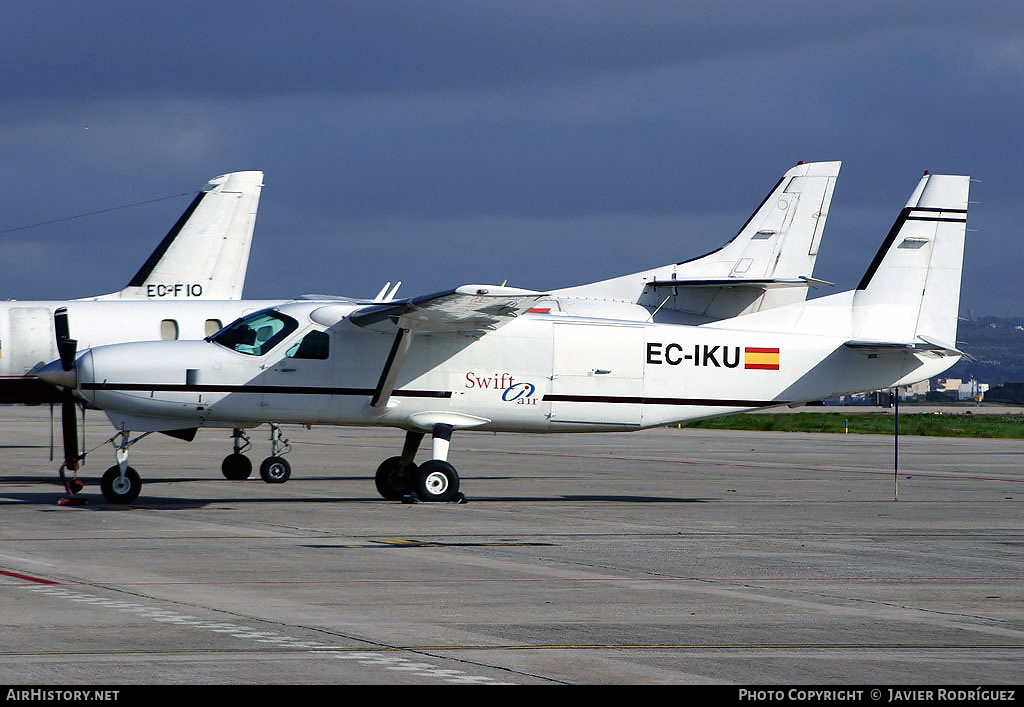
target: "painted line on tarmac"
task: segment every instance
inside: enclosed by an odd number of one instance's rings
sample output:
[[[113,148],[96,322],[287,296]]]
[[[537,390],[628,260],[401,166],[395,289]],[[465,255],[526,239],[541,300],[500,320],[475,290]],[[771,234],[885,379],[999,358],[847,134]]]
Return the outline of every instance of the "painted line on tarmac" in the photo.
[[[399,656],[364,650],[354,651],[319,641],[304,640],[271,631],[260,630],[254,627],[227,622],[211,621],[146,604],[106,598],[57,586],[30,585],[26,587],[37,594],[44,594],[54,598],[112,609],[160,623],[188,626],[241,639],[288,649],[303,650],[347,660],[355,660],[361,664],[379,667],[389,671],[407,673],[440,680],[446,683],[465,684],[507,684],[485,676],[473,675],[460,670],[442,668],[430,663],[415,661]],[[8,572],[1,573],[52,585],[57,583]]]
[[[0,570],[0,575],[38,584],[49,585],[56,585],[61,583],[12,571]]]

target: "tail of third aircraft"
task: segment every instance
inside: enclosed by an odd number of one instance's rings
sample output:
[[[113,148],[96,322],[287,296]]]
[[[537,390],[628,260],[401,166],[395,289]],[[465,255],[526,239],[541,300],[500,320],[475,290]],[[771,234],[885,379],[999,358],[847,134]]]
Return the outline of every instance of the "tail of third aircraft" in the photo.
[[[232,300],[241,299],[263,179],[262,171],[242,171],[214,177],[196,197],[125,288],[115,293],[86,299],[187,299]]]

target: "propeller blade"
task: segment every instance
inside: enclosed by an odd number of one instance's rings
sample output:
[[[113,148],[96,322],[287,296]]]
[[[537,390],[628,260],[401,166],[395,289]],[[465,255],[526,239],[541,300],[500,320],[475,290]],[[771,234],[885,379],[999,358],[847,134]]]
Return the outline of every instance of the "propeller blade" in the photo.
[[[69,470],[77,470],[79,458],[77,404],[72,393],[67,390],[62,405],[62,432],[65,464],[65,468]]]
[[[64,388],[61,413],[62,435],[64,454],[65,468],[70,471],[77,471],[79,459],[77,404],[74,394],[73,388]],[[66,307],[60,307],[54,313],[54,327],[57,349],[63,371],[69,371],[73,369],[75,357],[77,352],[77,340],[70,338],[70,329],[67,311]]]
[[[54,327],[56,338],[56,346],[63,370],[71,371],[77,351],[77,340],[71,338],[67,310],[64,306],[56,310],[54,314]]]
[[[60,307],[55,310],[54,315],[54,329],[58,342],[63,339],[70,339],[70,334],[68,316],[66,307]]]

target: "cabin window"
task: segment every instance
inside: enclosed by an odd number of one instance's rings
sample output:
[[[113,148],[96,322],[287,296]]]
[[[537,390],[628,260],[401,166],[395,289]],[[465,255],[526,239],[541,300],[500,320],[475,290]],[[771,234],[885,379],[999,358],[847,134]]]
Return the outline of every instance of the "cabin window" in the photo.
[[[238,320],[211,337],[210,340],[240,353],[257,356],[266,354],[298,328],[298,322],[293,318],[272,310],[263,310],[246,316]]]
[[[205,337],[213,336],[224,327],[220,319],[207,319],[205,323]]]
[[[179,329],[177,321],[173,319],[165,319],[161,321],[160,330],[161,340],[177,340],[179,336]]]
[[[329,347],[330,337],[326,332],[315,330],[308,333],[297,343],[292,346],[285,356],[298,359],[327,359],[329,355]]]

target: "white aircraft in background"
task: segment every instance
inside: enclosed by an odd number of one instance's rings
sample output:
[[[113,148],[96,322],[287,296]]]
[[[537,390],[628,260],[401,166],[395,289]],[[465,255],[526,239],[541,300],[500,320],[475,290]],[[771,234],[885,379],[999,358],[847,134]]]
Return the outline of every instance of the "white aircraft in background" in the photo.
[[[52,386],[31,386],[33,371],[58,357],[55,345],[54,312],[64,307],[74,315],[79,343],[84,347],[126,341],[187,338],[200,339],[220,329],[219,321],[230,322],[240,314],[239,304],[244,283],[264,173],[260,171],[231,173],[209,180],[125,288],[118,292],[68,301],[0,301],[0,402],[41,402],[52,398]],[[35,390],[44,400],[35,399],[29,394],[18,396]],[[220,300],[233,302],[228,308],[219,305]]]
[[[83,347],[130,341],[189,338],[200,339],[220,329],[225,323],[275,302],[249,302],[241,300],[263,179],[262,171],[241,171],[215,177],[204,186],[128,284],[118,292],[69,301],[0,301],[0,403],[62,403],[64,420],[76,418],[76,401],[37,378],[34,372],[59,355],[57,340],[68,338],[66,315],[55,316],[59,310],[75,318],[75,334]],[[70,469],[77,467],[77,449],[73,439],[65,438],[66,466]]]
[[[448,501],[460,498],[458,473],[447,460],[452,431],[469,429],[526,433],[626,431],[819,399],[837,394],[907,384],[935,376],[960,359],[955,340],[967,213],[969,177],[924,174],[855,290],[696,325],[678,322],[681,313],[673,308],[671,268],[652,270],[643,291],[657,307],[611,305],[604,317],[599,304],[587,302],[588,313],[573,311],[575,289],[544,292],[489,285],[467,285],[440,293],[376,304],[332,300],[292,302],[252,313],[202,342],[148,342],[99,347],[48,365],[39,375],[104,410],[115,427],[116,464],[104,473],[100,488],[110,503],[129,503],[139,495],[142,480],[128,462],[128,448],[148,433],[213,427],[244,428],[271,421],[311,424],[389,426],[407,430],[402,454],[385,460],[376,471],[376,488],[387,500],[414,494],[419,500]],[[291,467],[274,455],[260,465],[263,479],[287,478]],[[432,434],[431,458],[418,466],[414,459],[425,434]],[[599,297],[600,286],[587,291]]]

